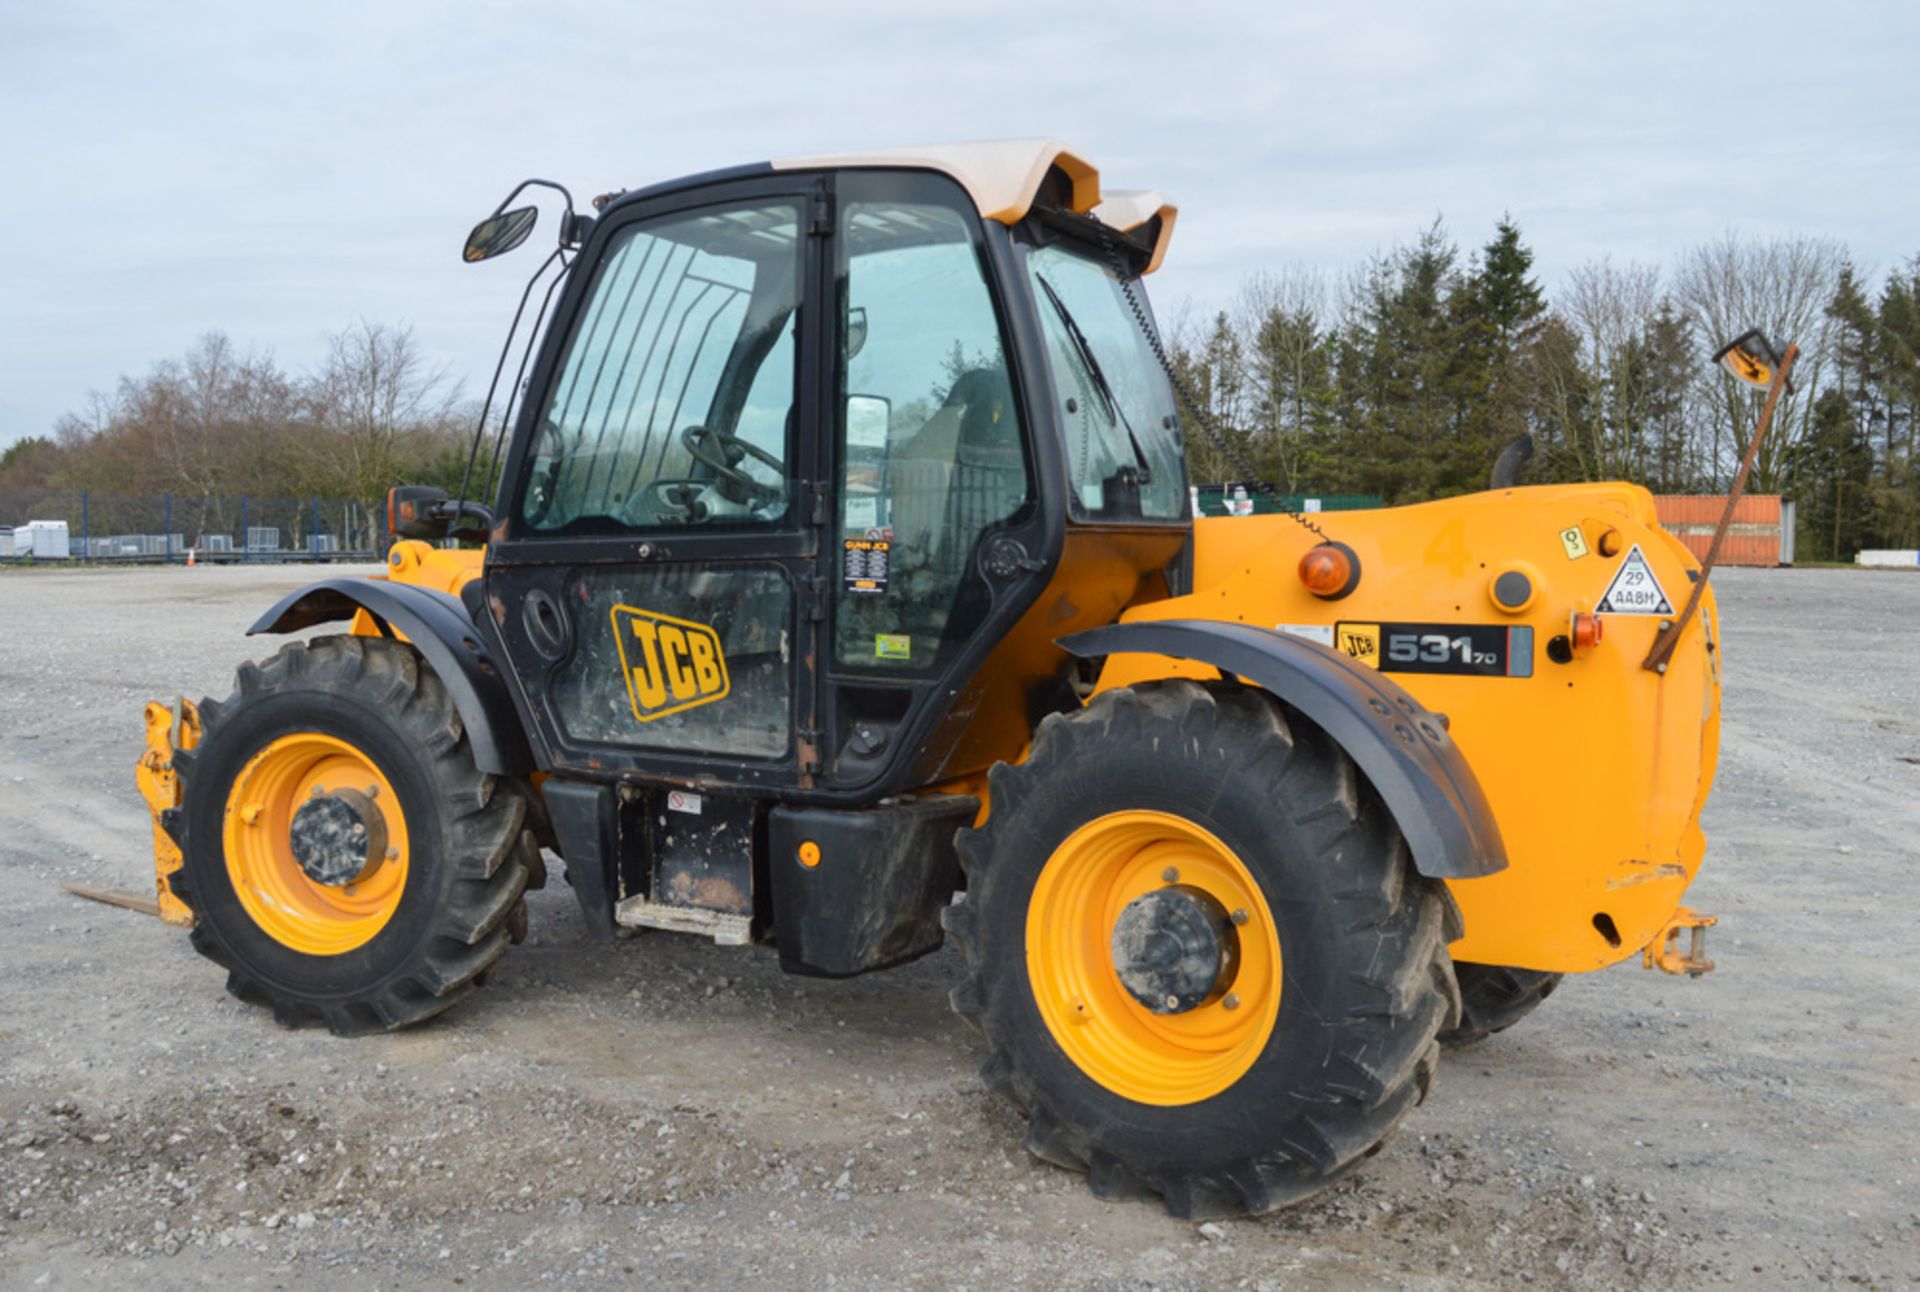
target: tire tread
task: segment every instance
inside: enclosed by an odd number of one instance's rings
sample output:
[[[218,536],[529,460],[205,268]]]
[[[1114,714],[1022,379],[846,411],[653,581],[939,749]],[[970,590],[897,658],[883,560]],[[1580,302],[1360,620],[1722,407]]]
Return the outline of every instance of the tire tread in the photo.
[[[545,872],[529,822],[528,786],[479,771],[451,695],[409,644],[336,634],[287,643],[264,661],[239,666],[235,693],[223,701],[201,700],[201,753],[241,711],[277,693],[302,692],[349,697],[393,715],[397,726],[422,752],[454,873],[449,900],[431,918],[414,955],[398,969],[350,998],[310,998],[284,988],[276,990],[237,963],[233,950],[201,918],[191,932],[194,949],[229,970],[228,991],[245,1002],[269,1006],[278,1022],[291,1028],[319,1021],[340,1036],[395,1030],[424,1021],[457,1003],[488,978],[508,944],[525,936],[524,894],[535,874]],[[189,865],[181,867],[171,878],[172,892],[198,914]],[[184,852],[192,846],[194,823],[182,814],[180,842]],[[182,753],[174,759],[184,781],[191,777],[197,760]]]
[[[1050,716],[1039,725],[1028,761],[990,769],[991,812],[983,827],[961,831],[957,846],[969,893],[943,920],[967,961],[966,977],[952,993],[953,1008],[988,1037],[992,1051],[981,1073],[990,1088],[1028,1113],[1027,1148],[1041,1160],[1086,1172],[1091,1191],[1102,1198],[1157,1196],[1172,1215],[1190,1219],[1266,1211],[1301,1200],[1336,1181],[1377,1149],[1407,1113],[1425,1099],[1438,1063],[1438,1034],[1459,1020],[1460,1001],[1447,951],[1448,906],[1439,886],[1416,875],[1397,828],[1341,750],[1317,727],[1262,693],[1230,683],[1206,685],[1181,679],[1104,692],[1078,713]],[[1020,810],[1075,752],[1143,744],[1156,755],[1172,741],[1189,756],[1221,763],[1215,784],[1237,776],[1269,788],[1275,810],[1300,826],[1330,878],[1331,910],[1320,913],[1372,954],[1355,954],[1327,1023],[1338,1038],[1330,1074],[1316,1092],[1279,1109],[1256,1155],[1218,1168],[1128,1159],[1069,1106],[1047,1096],[1036,1075],[1020,1070],[1007,1039],[1019,1022],[1007,992],[995,991],[1005,966],[993,962],[982,925],[1000,857],[1036,841],[1021,833]],[[1286,897],[1268,894],[1273,906],[1293,905]]]

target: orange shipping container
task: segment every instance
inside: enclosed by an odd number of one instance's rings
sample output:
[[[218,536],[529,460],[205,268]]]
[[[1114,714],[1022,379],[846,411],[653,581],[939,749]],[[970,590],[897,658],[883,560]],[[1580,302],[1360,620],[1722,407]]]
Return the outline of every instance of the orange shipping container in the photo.
[[[1769,567],[1793,563],[1793,504],[1777,495],[1746,495],[1738,502],[1719,557],[1719,564]],[[1697,558],[1703,560],[1727,501],[1724,495],[1662,495],[1654,497],[1660,524],[1682,541]]]

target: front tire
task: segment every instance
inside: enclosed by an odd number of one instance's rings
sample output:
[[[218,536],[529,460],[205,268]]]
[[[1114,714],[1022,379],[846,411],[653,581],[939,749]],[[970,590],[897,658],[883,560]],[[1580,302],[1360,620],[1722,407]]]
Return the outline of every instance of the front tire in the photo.
[[[522,895],[540,858],[517,783],[477,771],[468,739],[446,689],[410,646],[386,639],[334,636],[292,643],[264,663],[241,665],[234,695],[199,705],[204,732],[196,750],[175,756],[186,786],[178,833],[185,863],[173,878],[174,891],[194,911],[193,946],[228,971],[228,991],[243,1000],[269,1005],[282,1025],[321,1021],[339,1035],[398,1029],[440,1013],[479,986],[527,924]]]
[[[1158,1194],[1173,1215],[1190,1218],[1268,1211],[1323,1189],[1372,1153],[1427,1092],[1438,1062],[1437,1033],[1457,1018],[1458,1002],[1446,949],[1450,906],[1441,887],[1416,875],[1391,817],[1344,753],[1322,731],[1262,693],[1236,686],[1170,681],[1102,693],[1085,710],[1044,720],[1025,764],[993,768],[988,822],[959,838],[968,891],[946,920],[969,965],[952,1005],[984,1033],[992,1050],[983,1077],[1030,1116],[1026,1146],[1042,1159],[1085,1172],[1101,1197]],[[1144,904],[1230,913],[1215,956],[1188,995],[1177,977],[1167,996],[1142,995],[1127,918]]]

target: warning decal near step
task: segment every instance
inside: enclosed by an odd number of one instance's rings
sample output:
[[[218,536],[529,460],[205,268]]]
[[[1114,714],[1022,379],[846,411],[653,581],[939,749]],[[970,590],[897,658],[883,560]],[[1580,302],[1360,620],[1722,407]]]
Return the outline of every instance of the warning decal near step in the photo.
[[[1672,615],[1673,608],[1639,545],[1635,544],[1623,560],[1595,608],[1598,614]]]

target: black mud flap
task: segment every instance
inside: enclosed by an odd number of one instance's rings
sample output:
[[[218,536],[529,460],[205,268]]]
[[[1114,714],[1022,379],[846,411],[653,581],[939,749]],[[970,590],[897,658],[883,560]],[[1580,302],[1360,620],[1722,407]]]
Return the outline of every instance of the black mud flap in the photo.
[[[1299,637],[1250,625],[1202,620],[1164,620],[1118,624],[1061,638],[1059,646],[1082,659],[1129,653],[1155,654],[1212,665],[1225,676],[1244,678],[1298,710],[1341,745],[1378,792],[1405,837],[1416,869],[1428,877],[1447,879],[1480,877],[1506,869],[1507,858],[1496,820],[1473,771],[1443,723],[1390,678],[1339,653]]]
[[[861,812],[779,805],[769,812],[769,872],[779,956],[785,972],[814,976],[843,977],[900,964],[937,949],[943,943],[940,916],[960,882],[954,839],[958,830],[971,825],[979,810],[978,799],[962,796],[941,796]]]
[[[624,887],[621,865],[623,833],[629,839],[645,830],[645,821],[638,810],[624,811],[613,786],[554,778],[547,781],[541,791],[568,882],[574,890],[589,931],[600,940],[613,940],[618,934],[615,911]]]

